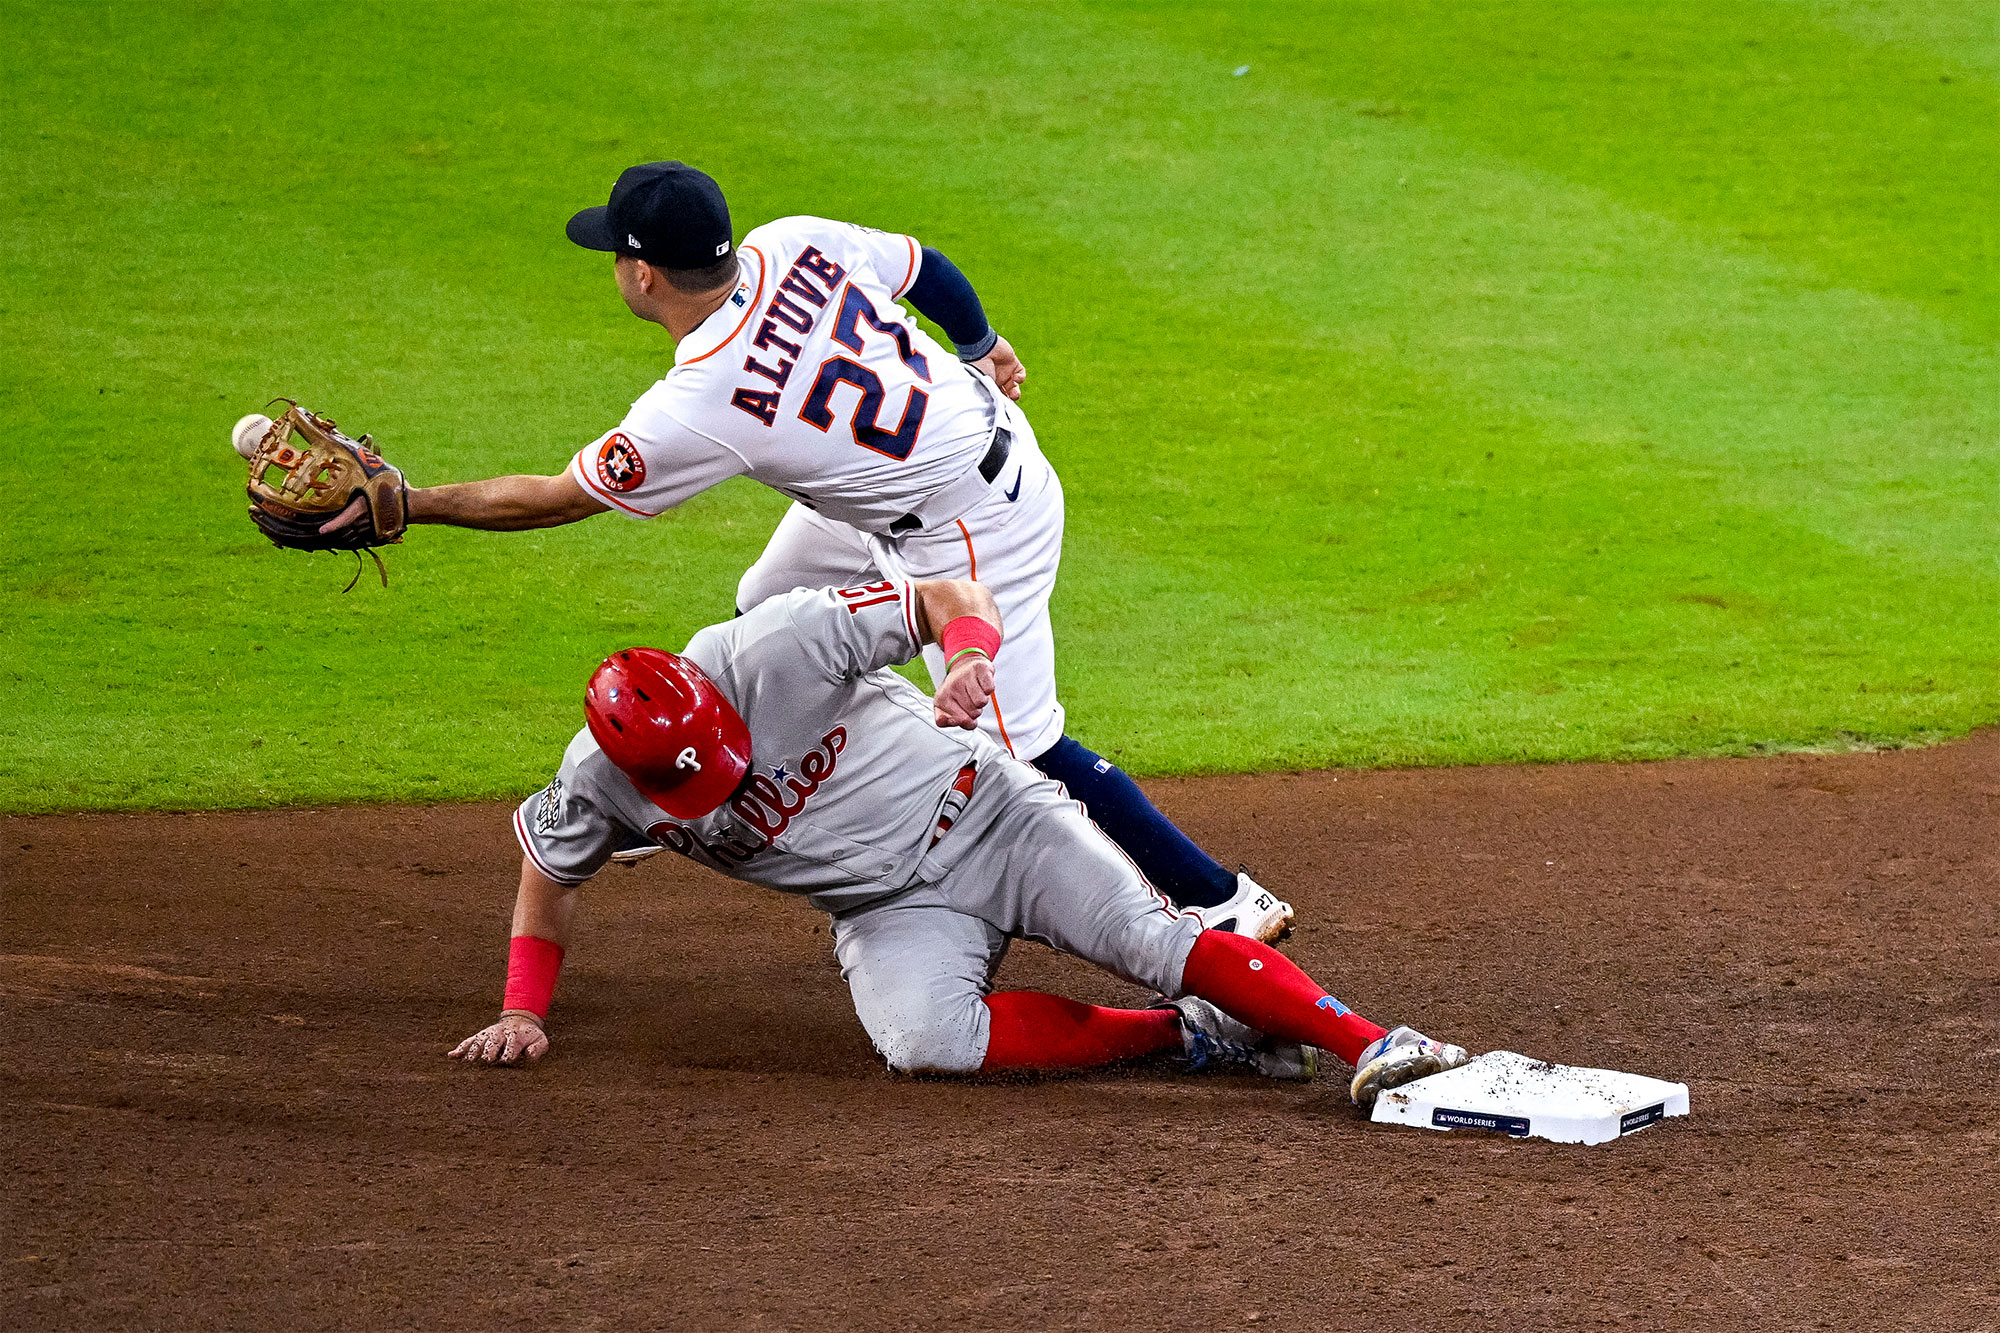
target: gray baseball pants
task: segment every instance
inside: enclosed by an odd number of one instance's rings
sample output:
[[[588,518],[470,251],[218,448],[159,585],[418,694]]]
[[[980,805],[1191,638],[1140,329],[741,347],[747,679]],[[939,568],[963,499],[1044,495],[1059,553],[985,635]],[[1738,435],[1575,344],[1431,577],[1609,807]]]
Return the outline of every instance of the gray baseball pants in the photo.
[[[1020,763],[1002,760],[983,766],[965,817],[946,839],[965,831],[974,839],[942,879],[833,917],[835,950],[862,1024],[891,1068],[903,1072],[972,1073],[982,1066],[990,1037],[990,1013],[983,1001],[1012,938],[1032,939],[1099,965],[1124,979],[1178,997],[1185,960],[1203,927],[1197,917],[1177,913],[1059,785]]]

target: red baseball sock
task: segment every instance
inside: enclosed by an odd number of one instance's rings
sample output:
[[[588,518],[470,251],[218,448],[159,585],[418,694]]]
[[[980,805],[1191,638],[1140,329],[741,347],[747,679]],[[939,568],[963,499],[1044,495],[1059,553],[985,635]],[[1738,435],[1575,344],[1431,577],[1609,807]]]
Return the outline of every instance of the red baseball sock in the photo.
[[[1354,1064],[1367,1045],[1384,1035],[1385,1029],[1350,1011],[1283,955],[1263,943],[1231,933],[1211,930],[1201,933],[1187,959],[1183,976],[1183,990],[1213,1003],[1238,1020],[1274,1037],[1327,1049],[1347,1064]]]
[[[1130,1010],[1099,1007],[1040,992],[1010,990],[985,997],[991,1016],[989,1046],[981,1072],[1005,1070],[1048,1070],[1093,1068],[1120,1060],[1183,1049],[1178,1016],[1173,1010]]]

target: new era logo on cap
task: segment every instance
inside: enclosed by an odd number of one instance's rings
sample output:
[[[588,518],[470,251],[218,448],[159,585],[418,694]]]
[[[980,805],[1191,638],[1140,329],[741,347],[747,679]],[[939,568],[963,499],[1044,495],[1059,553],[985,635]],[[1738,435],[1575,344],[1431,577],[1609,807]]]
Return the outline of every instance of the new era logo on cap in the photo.
[[[637,249],[642,248],[641,243],[637,237],[628,232],[627,242],[632,248]]]

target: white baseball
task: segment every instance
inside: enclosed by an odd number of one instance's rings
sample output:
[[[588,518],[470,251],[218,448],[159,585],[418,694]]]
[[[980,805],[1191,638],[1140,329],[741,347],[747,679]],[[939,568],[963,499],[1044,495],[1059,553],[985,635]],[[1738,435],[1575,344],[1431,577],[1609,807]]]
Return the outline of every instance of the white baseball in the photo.
[[[260,413],[252,413],[239,419],[232,430],[232,443],[236,452],[245,459],[251,458],[265,435],[273,424],[272,419]]]

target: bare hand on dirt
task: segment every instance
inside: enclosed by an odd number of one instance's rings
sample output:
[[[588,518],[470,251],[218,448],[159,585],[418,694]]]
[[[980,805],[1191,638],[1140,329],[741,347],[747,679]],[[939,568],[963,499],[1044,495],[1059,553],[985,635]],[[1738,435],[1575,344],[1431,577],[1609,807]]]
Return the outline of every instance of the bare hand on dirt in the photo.
[[[512,1065],[537,1062],[547,1051],[551,1043],[544,1029],[531,1018],[520,1015],[508,1015],[460,1043],[447,1055],[474,1063]]]

